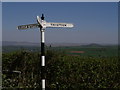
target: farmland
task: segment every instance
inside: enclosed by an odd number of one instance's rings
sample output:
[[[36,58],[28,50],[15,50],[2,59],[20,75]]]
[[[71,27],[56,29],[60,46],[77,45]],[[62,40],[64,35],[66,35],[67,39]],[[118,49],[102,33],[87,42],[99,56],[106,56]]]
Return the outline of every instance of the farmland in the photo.
[[[116,46],[85,46],[57,47],[47,47],[46,45],[46,72],[45,76],[47,81],[46,83],[46,87],[49,88],[58,88],[61,90],[64,88],[78,90],[76,89],[85,88],[120,88],[120,64],[118,60],[118,47]],[[10,72],[7,72],[3,73],[3,87],[20,88],[40,88],[41,86],[41,76],[40,69],[41,71],[40,62],[40,51],[39,47],[26,47],[28,48],[23,47],[19,48],[20,47],[10,47],[10,45],[8,50],[7,48],[9,47],[3,47],[2,62],[3,70],[7,70]],[[20,71],[21,73],[20,74],[14,73],[10,73],[13,71]]]
[[[118,46],[116,45],[113,45],[109,46],[66,46],[58,47],[60,46],[56,47],[52,47],[46,46],[46,48],[45,46],[46,50],[51,50],[63,52],[69,55],[74,55],[85,56],[100,57],[107,57],[118,56]],[[2,50],[4,53],[9,52],[23,50],[25,50],[33,52],[40,52],[40,47],[38,46],[3,46],[3,49]],[[76,52],[80,52],[81,53],[76,53]]]

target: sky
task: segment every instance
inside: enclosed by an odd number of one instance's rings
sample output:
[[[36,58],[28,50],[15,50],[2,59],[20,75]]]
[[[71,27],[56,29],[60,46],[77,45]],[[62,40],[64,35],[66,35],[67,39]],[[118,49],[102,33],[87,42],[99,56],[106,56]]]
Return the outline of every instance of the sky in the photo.
[[[109,44],[117,44],[118,42],[118,3],[116,2],[55,2],[28,2],[3,2],[2,5],[2,40],[4,41],[8,41],[27,42],[35,42],[39,43],[40,41],[40,32],[38,28],[34,29],[21,30],[17,30],[17,26],[20,25],[37,23],[36,18],[37,15],[41,16],[42,12],[45,16],[45,20],[48,22],[59,22],[72,23],[74,24],[74,28],[47,28],[45,31],[45,42],[48,43],[90,43]]]

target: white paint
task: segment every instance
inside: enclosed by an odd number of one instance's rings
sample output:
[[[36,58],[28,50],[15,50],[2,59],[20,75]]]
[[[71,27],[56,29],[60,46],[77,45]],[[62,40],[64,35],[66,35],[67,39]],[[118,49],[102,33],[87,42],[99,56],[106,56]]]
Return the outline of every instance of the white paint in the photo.
[[[44,43],[45,41],[45,39],[44,30],[41,30],[41,42]]]
[[[40,20],[39,16],[37,16],[37,20],[40,25],[41,23],[41,18]]]
[[[46,27],[46,21],[44,20],[42,20],[40,25],[41,25],[44,30]]]
[[[51,23],[46,23],[46,27],[66,27],[70,28],[74,27],[74,25],[70,23],[59,23],[49,22]]]
[[[45,56],[42,56],[42,66],[45,66]]]
[[[45,79],[42,79],[42,89],[46,90],[45,89]]]

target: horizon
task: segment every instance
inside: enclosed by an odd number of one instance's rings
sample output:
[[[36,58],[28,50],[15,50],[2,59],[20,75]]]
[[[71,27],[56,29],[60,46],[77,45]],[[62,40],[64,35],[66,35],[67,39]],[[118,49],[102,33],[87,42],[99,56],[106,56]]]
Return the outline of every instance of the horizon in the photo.
[[[51,45],[49,44],[53,45],[51,44],[56,45],[56,44],[61,45],[67,44],[80,45],[88,45],[92,44],[105,45],[118,45],[118,43],[114,44],[116,43],[112,44],[114,43],[73,43],[67,42],[69,43],[65,42],[67,43],[63,42],[60,42],[48,43],[46,41],[45,45]],[[40,42],[28,42],[22,41],[24,42],[18,41],[2,41],[2,44],[7,42],[8,43],[20,43],[17,45],[25,43],[28,44],[26,43],[33,44],[38,44],[39,46]],[[1,42],[0,41],[0,43],[1,43]]]

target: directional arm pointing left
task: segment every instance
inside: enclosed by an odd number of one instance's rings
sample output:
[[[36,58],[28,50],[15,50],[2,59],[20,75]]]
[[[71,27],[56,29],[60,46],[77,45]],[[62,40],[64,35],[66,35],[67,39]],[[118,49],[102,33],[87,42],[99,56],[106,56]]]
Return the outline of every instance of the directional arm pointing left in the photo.
[[[39,26],[39,24],[37,23],[35,24],[22,25],[18,26],[17,29],[22,30],[20,29],[25,29],[34,28],[38,28]]]

